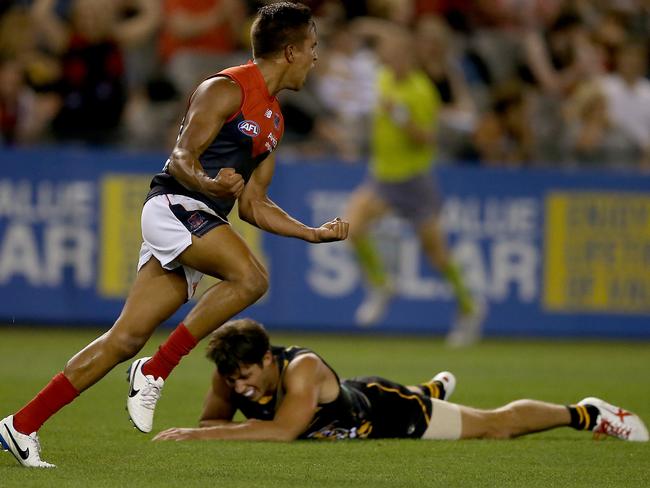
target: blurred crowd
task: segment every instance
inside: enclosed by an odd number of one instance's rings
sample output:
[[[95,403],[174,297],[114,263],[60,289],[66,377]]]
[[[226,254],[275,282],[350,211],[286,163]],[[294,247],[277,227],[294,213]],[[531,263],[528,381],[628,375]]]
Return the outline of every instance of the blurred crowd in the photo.
[[[304,90],[280,95],[287,129],[281,151],[308,157],[335,157],[354,163],[368,156],[371,117],[377,102],[375,80],[378,67],[406,54],[416,56],[419,67],[437,88],[440,104],[437,131],[437,152],[439,160],[494,166],[562,166],[605,167],[646,170],[650,168],[650,88],[648,55],[650,46],[650,0],[304,0],[316,14],[319,37],[319,61]],[[190,92],[203,77],[251,58],[248,32],[256,11],[265,1],[243,0],[5,0],[0,1],[0,144],[8,145],[67,143],[164,150],[171,148]],[[377,38],[391,31],[384,26],[400,29],[412,41],[398,49],[384,49]]]

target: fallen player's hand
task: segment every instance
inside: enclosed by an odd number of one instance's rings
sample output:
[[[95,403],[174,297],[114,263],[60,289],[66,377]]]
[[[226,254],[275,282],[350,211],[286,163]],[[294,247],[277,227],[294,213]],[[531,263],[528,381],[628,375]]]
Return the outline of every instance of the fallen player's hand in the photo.
[[[318,243],[339,241],[347,239],[349,224],[348,222],[344,221],[337,217],[337,218],[322,225],[318,228],[314,229],[314,242]]]
[[[243,191],[245,184],[243,177],[236,172],[234,168],[222,168],[214,179],[209,180],[209,185],[206,192],[211,196],[218,198],[237,199]]]
[[[200,439],[199,432],[200,429],[192,428],[171,428],[163,431],[157,434],[153,439],[153,441],[166,441],[170,440],[177,441]]]

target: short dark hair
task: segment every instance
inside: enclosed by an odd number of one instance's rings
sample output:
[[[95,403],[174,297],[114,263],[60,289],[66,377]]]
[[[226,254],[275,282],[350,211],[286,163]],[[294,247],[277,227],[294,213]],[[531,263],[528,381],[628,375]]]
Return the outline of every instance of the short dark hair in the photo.
[[[261,364],[265,353],[270,350],[270,342],[267,332],[261,324],[251,319],[246,318],[230,321],[212,333],[207,351],[206,357],[215,363],[220,374],[226,376],[236,373],[242,364]]]
[[[305,39],[307,28],[313,24],[311,9],[304,4],[284,1],[267,5],[260,8],[251,29],[251,40],[254,57],[263,57],[277,53],[283,50],[286,45],[299,43]]]

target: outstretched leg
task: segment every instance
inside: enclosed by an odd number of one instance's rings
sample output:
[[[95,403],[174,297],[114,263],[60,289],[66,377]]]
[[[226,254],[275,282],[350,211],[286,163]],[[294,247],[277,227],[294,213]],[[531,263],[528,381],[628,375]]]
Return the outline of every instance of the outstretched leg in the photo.
[[[563,426],[570,426],[571,416],[567,406],[526,399],[512,402],[502,407],[492,410],[482,410],[461,406],[462,426],[461,438],[486,438],[499,439],[510,438]]]
[[[47,467],[52,466],[40,460],[39,444],[35,434],[50,417],[103,377],[117,364],[134,356],[144,345],[157,326],[177,310],[187,298],[187,286],[184,278],[176,273],[164,270],[156,259],[151,259],[138,273],[120,316],[111,329],[80,351],[68,361],[63,372],[56,375],[31,401],[15,414],[0,421],[0,435],[21,464],[31,467]]]
[[[447,439],[451,440],[481,438],[503,439],[545,430],[557,427],[570,425],[571,417],[567,407],[533,400],[518,400],[500,408],[492,410],[483,410],[432,399],[432,412],[430,421],[422,439]]]
[[[432,413],[431,420],[423,438],[428,439],[467,439],[478,438],[505,439],[562,427],[571,427],[577,430],[587,430],[599,435],[607,435],[630,441],[648,441],[648,432],[644,423],[637,415],[593,397],[588,397],[576,404],[567,406],[528,399],[514,401],[502,407],[491,410],[484,410],[453,404],[432,399]]]

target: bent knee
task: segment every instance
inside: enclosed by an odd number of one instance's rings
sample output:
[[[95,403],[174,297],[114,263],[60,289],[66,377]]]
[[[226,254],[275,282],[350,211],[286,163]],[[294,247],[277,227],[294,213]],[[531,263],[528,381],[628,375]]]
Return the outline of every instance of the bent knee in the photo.
[[[143,335],[128,331],[109,331],[109,332],[104,340],[106,349],[120,361],[124,361],[133,357],[143,348],[149,337],[148,335]]]
[[[250,300],[255,301],[263,296],[267,291],[269,287],[269,277],[267,271],[261,266],[251,266],[245,269],[237,281],[242,291]]]

